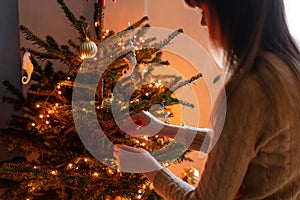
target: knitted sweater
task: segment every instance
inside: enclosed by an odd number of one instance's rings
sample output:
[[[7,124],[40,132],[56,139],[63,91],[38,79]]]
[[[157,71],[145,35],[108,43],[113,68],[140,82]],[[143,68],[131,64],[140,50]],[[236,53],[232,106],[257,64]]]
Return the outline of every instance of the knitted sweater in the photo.
[[[166,199],[175,200],[193,199],[202,200],[231,200],[235,199],[248,200],[256,200],[260,199],[271,200],[300,200],[300,104],[300,85],[292,71],[288,66],[277,57],[269,53],[264,53],[263,59],[259,60],[250,74],[240,82],[232,95],[227,101],[227,110],[225,122],[222,132],[219,139],[208,156],[204,171],[196,188],[192,187],[175,176],[166,169],[159,170],[154,179],[154,189],[162,196]],[[201,137],[194,138],[199,140],[204,141]]]

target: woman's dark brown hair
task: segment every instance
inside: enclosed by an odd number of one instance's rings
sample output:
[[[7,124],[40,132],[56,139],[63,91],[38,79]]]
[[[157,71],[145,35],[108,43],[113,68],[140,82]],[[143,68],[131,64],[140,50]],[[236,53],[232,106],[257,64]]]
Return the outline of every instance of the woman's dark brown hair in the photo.
[[[252,70],[256,59],[261,51],[267,51],[276,55],[280,58],[299,75],[300,69],[299,65],[300,61],[300,54],[296,44],[288,29],[285,15],[284,0],[184,0],[190,7],[196,7],[201,3],[207,5],[211,13],[219,22],[221,31],[222,39],[221,43],[225,51],[225,56],[230,69],[235,74],[241,73],[244,74]]]

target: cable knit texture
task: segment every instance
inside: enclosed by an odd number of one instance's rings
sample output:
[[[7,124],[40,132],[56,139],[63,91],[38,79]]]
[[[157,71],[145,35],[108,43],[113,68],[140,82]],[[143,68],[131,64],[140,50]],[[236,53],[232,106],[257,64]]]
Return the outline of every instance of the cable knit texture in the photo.
[[[227,110],[225,123],[220,138],[209,154],[204,171],[196,189],[176,177],[166,169],[160,170],[156,175],[154,181],[154,187],[156,191],[166,199],[173,200],[195,199],[200,200],[232,200],[236,199],[247,200],[257,200],[261,199],[270,200],[300,200],[300,89],[299,82],[289,67],[277,57],[269,53],[264,53],[262,58],[258,59],[254,68],[248,76],[241,81],[227,102]]]

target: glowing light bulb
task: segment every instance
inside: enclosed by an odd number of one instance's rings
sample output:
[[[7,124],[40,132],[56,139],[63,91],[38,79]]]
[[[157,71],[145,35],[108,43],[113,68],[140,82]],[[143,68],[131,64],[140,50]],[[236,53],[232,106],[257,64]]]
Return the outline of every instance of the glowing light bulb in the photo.
[[[149,96],[149,93],[144,94],[147,96]]]
[[[74,167],[73,166],[73,164],[71,163],[67,166],[70,168]]]
[[[94,171],[93,176],[98,177],[99,175],[99,173],[95,172]]]
[[[84,60],[86,58],[86,55],[82,54],[80,57],[81,60]],[[70,79],[68,79],[69,81]],[[68,77],[69,78],[69,77]]]
[[[41,114],[40,116],[39,114],[39,118],[43,119],[41,118],[45,117]]]
[[[88,162],[88,159],[86,158],[83,160],[86,162]]]
[[[51,123],[48,121],[44,122],[48,125]]]
[[[138,195],[137,198],[140,199],[142,198],[142,195]]]
[[[60,105],[58,104],[57,102],[55,105],[56,107]]]
[[[38,104],[35,106],[38,108],[40,108],[40,105]]]
[[[58,84],[57,89],[60,89],[62,87],[59,85]]]
[[[31,124],[33,127],[37,125],[34,123]]]
[[[61,91],[57,91],[59,92],[57,93],[61,95],[63,93]]]
[[[57,175],[57,171],[53,170],[51,172],[52,175]]]

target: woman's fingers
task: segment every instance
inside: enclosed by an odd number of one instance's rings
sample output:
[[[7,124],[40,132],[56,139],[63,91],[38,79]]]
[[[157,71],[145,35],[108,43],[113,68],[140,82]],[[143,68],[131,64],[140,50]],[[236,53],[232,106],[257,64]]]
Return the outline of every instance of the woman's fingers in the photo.
[[[140,126],[136,124],[132,119],[128,119],[120,128],[127,134],[128,134],[132,131],[137,129],[137,128]]]
[[[124,145],[115,145],[113,154],[117,161],[121,171],[125,172],[136,173],[141,173],[158,170],[162,168],[162,166],[152,157],[150,153],[143,149],[131,147]]]
[[[156,135],[163,129],[165,124],[158,119],[156,118],[150,113],[146,111],[140,111],[140,112],[136,114],[131,118],[126,121],[120,128],[128,135],[132,137],[135,137],[148,136],[148,137]]]
[[[125,133],[130,134],[128,133],[137,129],[141,126],[145,126],[150,121],[149,117],[145,114],[145,111],[140,111],[140,112],[136,114],[129,119],[120,127]]]
[[[139,148],[131,147],[126,145],[118,144],[114,146],[114,150],[118,152],[119,152],[123,150],[128,151],[126,152],[141,153],[147,153],[147,151],[143,149]]]
[[[141,111],[138,113],[131,117],[133,118],[127,120],[120,128],[128,135],[133,136],[131,137],[150,136],[155,135],[150,131],[152,130],[146,130],[141,127],[147,127],[151,122],[153,117],[149,112],[145,111]]]

